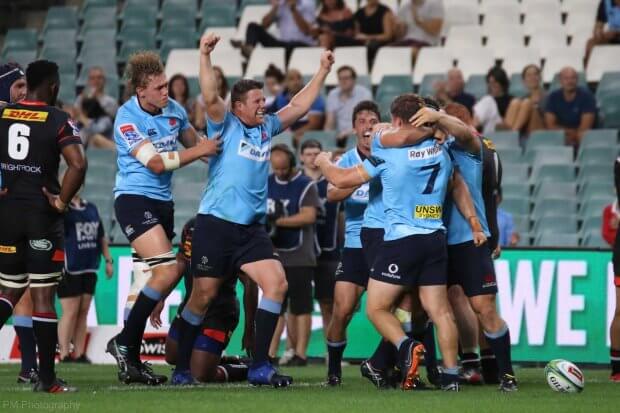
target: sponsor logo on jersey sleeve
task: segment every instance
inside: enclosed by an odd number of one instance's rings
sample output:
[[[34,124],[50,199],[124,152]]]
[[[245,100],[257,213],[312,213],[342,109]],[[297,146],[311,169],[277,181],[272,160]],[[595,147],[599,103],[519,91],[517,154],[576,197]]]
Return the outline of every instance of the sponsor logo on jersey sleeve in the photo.
[[[138,132],[137,127],[133,124],[123,124],[119,126],[120,134],[129,146],[132,146],[137,143],[144,139],[142,135]]]
[[[417,219],[442,219],[442,205],[415,205],[414,217]]]
[[[48,116],[48,112],[40,111],[36,111],[20,109],[7,109],[3,111],[2,118],[5,119],[9,119],[26,121],[37,122],[45,122]]]

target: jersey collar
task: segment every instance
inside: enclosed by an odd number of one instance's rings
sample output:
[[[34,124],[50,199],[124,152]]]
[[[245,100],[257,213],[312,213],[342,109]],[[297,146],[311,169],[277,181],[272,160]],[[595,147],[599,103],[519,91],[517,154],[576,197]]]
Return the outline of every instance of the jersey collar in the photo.
[[[47,106],[47,103],[46,103],[42,101],[37,101],[21,100],[23,101],[15,102],[23,105],[34,106]]]
[[[154,114],[147,111],[141,106],[139,100],[135,94],[132,98],[133,99],[136,106],[140,111],[150,116],[154,117],[164,115],[166,115],[168,111],[167,110],[170,105],[170,101],[167,106],[161,109],[160,109],[159,113]]]

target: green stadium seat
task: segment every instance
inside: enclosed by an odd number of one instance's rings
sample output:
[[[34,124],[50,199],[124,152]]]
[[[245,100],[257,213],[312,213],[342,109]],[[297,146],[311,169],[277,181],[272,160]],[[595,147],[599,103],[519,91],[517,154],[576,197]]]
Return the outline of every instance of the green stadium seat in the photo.
[[[196,199],[196,196],[201,197],[206,187],[206,181],[201,183],[195,182],[190,183],[184,182],[180,182],[177,180],[173,180],[173,191],[175,200],[186,199]]]
[[[18,63],[21,67],[25,69],[30,62],[36,60],[37,53],[36,50],[10,50],[3,53],[2,60],[5,62],[13,62]]]
[[[614,147],[618,145],[618,129],[591,129],[586,132],[580,144],[580,149],[595,147],[603,147],[607,148]]]
[[[521,98],[526,97],[529,93],[523,82],[522,78],[521,73],[515,73],[511,75],[510,82],[509,94],[516,97]]]
[[[437,73],[435,74],[427,74],[423,77],[419,87],[418,94],[421,96],[435,96],[435,90],[434,86],[437,82],[441,81],[445,81],[446,77],[445,73]]]
[[[390,102],[393,97],[405,92],[413,91],[413,86],[411,76],[405,76],[396,75],[392,76],[384,76],[381,81],[376,92],[375,100],[381,100],[385,96],[391,96]]]
[[[529,198],[512,198],[504,196],[502,201],[501,206],[504,210],[513,214],[520,215],[530,215],[530,202]]]
[[[156,32],[156,28],[147,26],[143,27],[139,26],[123,26],[119,32],[117,36],[117,40],[124,46],[127,42],[134,42],[132,43],[141,42],[145,40],[143,39],[149,38],[155,40]]]
[[[606,128],[620,128],[620,91],[616,91],[615,94],[610,94],[606,95],[599,100],[600,110],[600,114],[603,119],[603,126]]]
[[[154,37],[129,37],[125,38],[122,45],[117,58],[117,61],[122,62],[126,62],[131,54],[139,51],[148,50],[156,50],[156,42]]]
[[[614,185],[612,181],[607,181],[599,182],[594,181],[590,182],[586,182],[584,185],[580,186],[579,193],[579,199],[586,200],[595,197],[602,198],[606,197],[613,196],[615,190]]]
[[[581,245],[582,247],[597,248],[603,248],[608,249],[611,247],[607,243],[602,237],[600,227],[599,229],[590,231],[582,234],[582,240]]]
[[[527,182],[529,177],[529,166],[524,163],[512,164],[505,163],[503,166],[502,183],[509,183],[516,182],[520,183]]]
[[[605,165],[590,165],[586,168],[580,168],[577,180],[580,186],[585,184],[586,181],[591,182],[609,182],[613,181],[613,164],[609,164]]]
[[[479,74],[481,75],[473,75],[469,76],[465,85],[465,92],[472,94],[477,100],[487,94],[487,90],[486,75]]]
[[[486,135],[492,141],[496,148],[520,148],[519,143],[519,133],[512,131],[497,131]]]
[[[236,9],[235,4],[231,3],[217,4],[213,4],[210,2],[203,2],[203,6],[200,13],[201,17],[201,23],[199,32],[203,33],[206,28],[217,27],[229,27],[236,26]]]
[[[82,42],[82,50],[89,50],[95,48],[104,48],[112,50],[116,50],[116,30],[108,28],[91,28],[86,30],[80,35],[77,36]]]
[[[70,29],[57,28],[53,29],[49,29],[42,37],[45,48],[51,47],[56,49],[61,48],[75,51],[76,47],[77,37],[77,29]]]
[[[524,154],[524,159],[533,166],[554,163],[573,164],[573,148],[571,147],[561,145],[557,147],[537,146],[539,147],[528,147]]]
[[[532,132],[526,142],[526,151],[531,148],[544,146],[559,147],[563,146],[565,139],[564,132],[560,130],[538,130],[533,132]]]
[[[115,152],[106,149],[90,148],[87,153],[87,156],[89,167],[97,165],[100,166],[108,166],[112,165],[115,169],[116,165],[117,156]]]
[[[577,193],[577,185],[573,180],[566,182],[559,182],[551,180],[544,180],[539,182],[535,185],[534,196],[537,201],[540,199],[545,198],[572,199],[576,197]]]
[[[204,184],[207,180],[208,170],[208,166],[202,162],[194,162],[191,164],[177,170],[174,175],[175,182],[198,183]]]
[[[309,131],[305,132],[301,140],[300,145],[307,140],[314,139],[320,142],[324,148],[332,148],[336,146],[336,131],[321,131],[315,130],[317,131]]]
[[[117,3],[117,0],[84,0],[82,4],[82,9],[81,7],[80,14],[83,15],[89,8],[108,7],[116,7]]]
[[[128,243],[128,241],[122,230],[119,223],[114,220],[113,221],[108,232],[108,236],[111,243]]]
[[[518,164],[524,162],[521,148],[518,147],[514,148],[500,148],[496,147],[496,150],[502,163],[502,165],[507,164]]]
[[[598,196],[586,199],[584,199],[579,209],[579,215],[581,219],[585,220],[593,216],[602,216],[603,210],[605,206],[613,202],[615,196],[611,195],[606,196]]]
[[[74,79],[77,74],[76,57],[76,53],[75,49],[58,48],[44,47],[39,58],[53,61],[58,64],[60,73],[63,74],[71,74]]]
[[[575,179],[575,167],[571,164],[548,164],[542,165],[533,168],[530,179],[531,185],[536,185],[542,181],[565,182],[573,182]]]
[[[127,11],[131,15],[136,13],[139,10],[145,10],[146,14],[158,16],[159,10],[159,6],[158,1],[146,0],[127,0],[124,6],[118,15],[118,20],[122,22],[124,21]]]
[[[571,215],[553,216],[548,216],[538,220],[534,226],[534,232],[537,236],[546,232],[557,233],[578,233],[578,221],[576,213]]]
[[[137,6],[126,6],[122,15],[122,28],[128,27],[149,28],[156,29],[158,10],[154,7],[146,7],[135,5]]]
[[[577,214],[577,203],[576,199],[543,199],[535,204],[532,214],[532,218],[535,222],[542,218],[550,216],[563,216]]]
[[[604,73],[599,82],[596,91],[596,97],[597,101],[600,101],[608,95],[618,95],[620,92],[620,70],[615,72],[608,72]]]
[[[180,5],[171,5],[166,8],[162,7],[162,13],[163,17],[161,26],[161,30],[165,31],[171,28],[177,28],[182,27],[195,29],[196,25],[196,9],[189,9]]]
[[[272,147],[277,144],[284,144],[292,148],[292,136],[290,132],[284,132],[277,135],[272,138]]]
[[[552,233],[546,232],[541,234],[536,237],[534,245],[538,246],[555,247],[575,247],[579,246],[579,237],[577,234],[563,233]]]
[[[530,198],[530,188],[528,184],[524,182],[515,182],[513,183],[502,183],[502,193],[503,197],[514,198]]]
[[[51,6],[48,10],[43,28],[44,33],[51,29],[65,29],[72,28],[77,29],[78,23],[77,9],[75,7],[67,6]]]
[[[4,39],[3,54],[7,51],[29,51],[36,50],[38,45],[37,32],[35,29],[9,29]]]
[[[83,31],[94,28],[108,29],[116,27],[116,7],[91,7],[84,12],[83,18],[84,20],[82,28]]]
[[[583,218],[583,222],[581,228],[582,235],[595,230],[601,231],[602,223],[602,215],[591,215]]]
[[[553,78],[548,90],[550,92],[560,88],[559,75],[559,73],[556,73]],[[578,86],[580,86],[587,89],[588,88],[588,84],[586,80],[586,77],[584,72],[578,72]]]
[[[591,165],[612,165],[618,154],[618,148],[615,146],[610,146],[606,147],[598,147],[580,148],[577,160],[579,166],[585,168],[589,167]]]
[[[162,8],[162,12],[166,11],[169,8],[182,7],[187,9],[198,10],[198,0],[163,0]],[[208,3],[213,0],[202,1]]]
[[[530,232],[530,222],[529,215],[523,215],[513,214],[514,231],[518,232],[519,233],[526,233]]]
[[[76,98],[76,86],[75,73],[70,73],[68,74],[61,74],[60,79],[60,86],[59,93],[57,99],[63,103],[72,105]]]
[[[245,6],[250,5],[265,5],[269,4],[269,0],[242,0],[240,4],[239,10],[242,11]]]
[[[201,198],[200,194],[194,199],[187,199],[175,200],[175,214],[179,211],[183,212],[182,215],[195,214],[197,213]]]

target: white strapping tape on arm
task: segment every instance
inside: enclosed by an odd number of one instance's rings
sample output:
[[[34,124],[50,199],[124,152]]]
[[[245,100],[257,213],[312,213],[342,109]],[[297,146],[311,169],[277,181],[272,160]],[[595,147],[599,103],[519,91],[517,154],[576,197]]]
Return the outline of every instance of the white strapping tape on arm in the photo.
[[[147,142],[140,147],[136,155],[136,159],[146,167],[149,161],[155,156],[160,156],[165,170],[168,171],[178,169],[180,166],[180,159],[179,155],[177,151],[158,153],[153,144],[149,142]]]
[[[141,145],[136,154],[136,159],[146,167],[149,161],[155,156],[159,155],[156,150],[154,146],[151,142],[146,142],[145,144]]]
[[[165,152],[160,154],[164,165],[164,169],[167,171],[178,169],[180,166],[180,159],[178,151],[172,151],[170,152]]]

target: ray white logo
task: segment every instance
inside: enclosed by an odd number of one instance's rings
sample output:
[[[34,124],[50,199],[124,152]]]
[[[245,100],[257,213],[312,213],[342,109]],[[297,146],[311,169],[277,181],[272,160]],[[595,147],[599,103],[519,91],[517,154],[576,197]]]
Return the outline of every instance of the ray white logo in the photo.
[[[38,240],[30,240],[29,243],[32,249],[37,250],[44,251],[48,251],[52,249],[52,244],[49,240],[45,239],[40,239]]]
[[[238,153],[242,157],[259,162],[264,162],[270,159],[270,149],[268,145],[263,148],[257,147],[242,139],[239,144]]]
[[[433,158],[438,156],[441,152],[441,148],[438,144],[433,146],[418,150],[414,149],[410,149],[408,152],[408,156],[409,160],[420,160]]]

